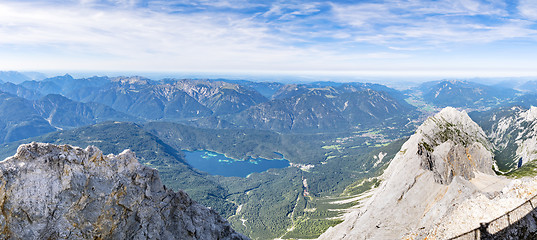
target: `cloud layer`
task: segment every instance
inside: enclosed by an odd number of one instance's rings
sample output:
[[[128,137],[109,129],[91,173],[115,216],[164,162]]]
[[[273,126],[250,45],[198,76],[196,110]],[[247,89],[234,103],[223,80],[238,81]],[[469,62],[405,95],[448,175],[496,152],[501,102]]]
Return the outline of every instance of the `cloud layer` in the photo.
[[[277,71],[372,72],[390,74],[389,72],[435,72],[484,73],[494,71],[516,75],[527,75],[537,71],[531,63],[537,52],[536,37],[537,4],[530,0],[511,1],[493,0],[398,0],[349,2],[345,1],[178,0],[170,1],[113,0],[49,1],[25,0],[21,1],[0,1],[0,64],[8,69],[23,70],[102,70],[125,71],[132,70],[155,71]]]

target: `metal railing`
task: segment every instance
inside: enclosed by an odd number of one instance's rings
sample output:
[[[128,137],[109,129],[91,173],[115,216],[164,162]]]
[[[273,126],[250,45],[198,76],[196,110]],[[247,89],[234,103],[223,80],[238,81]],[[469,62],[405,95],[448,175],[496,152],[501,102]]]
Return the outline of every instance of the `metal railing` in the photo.
[[[481,239],[485,239],[492,238],[493,234],[497,233],[502,230],[507,228],[513,224],[517,222],[526,216],[533,211],[537,211],[534,207],[537,207],[537,194],[517,207],[489,222],[481,223],[479,227],[467,232],[452,238],[452,240]]]

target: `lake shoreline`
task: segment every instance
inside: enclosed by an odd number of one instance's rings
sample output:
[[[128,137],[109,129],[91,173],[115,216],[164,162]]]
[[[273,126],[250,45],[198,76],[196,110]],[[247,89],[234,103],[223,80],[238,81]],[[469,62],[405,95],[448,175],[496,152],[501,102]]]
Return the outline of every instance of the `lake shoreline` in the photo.
[[[260,157],[256,158],[250,156],[244,159],[236,159],[215,151],[205,150],[196,150],[192,151],[186,150],[182,150],[185,156],[185,159],[189,165],[199,170],[212,175],[219,175],[229,177],[233,176],[236,177],[247,177],[249,174],[257,172],[263,172],[272,168],[283,168],[291,166],[290,162],[284,158],[283,154],[275,153],[283,158],[278,159],[276,158],[269,159]]]

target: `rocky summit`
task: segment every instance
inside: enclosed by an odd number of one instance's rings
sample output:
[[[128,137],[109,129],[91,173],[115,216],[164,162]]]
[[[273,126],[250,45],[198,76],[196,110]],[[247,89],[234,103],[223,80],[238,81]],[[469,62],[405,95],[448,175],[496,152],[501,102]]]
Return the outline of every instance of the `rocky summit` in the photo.
[[[487,140],[484,132],[468,115],[453,108],[446,108],[433,117],[427,119],[401,148],[381,177],[383,182],[374,190],[370,198],[360,208],[351,210],[346,216],[344,222],[330,229],[319,238],[322,239],[446,239],[478,227],[480,222],[489,221],[522,203],[518,198],[497,211],[480,211],[484,209],[493,209],[486,206],[495,206],[494,201],[498,201],[508,195],[510,181],[503,177],[496,176],[492,169],[493,159],[491,144]],[[477,214],[472,215],[472,211],[467,211],[465,217],[458,211],[464,206],[472,206],[472,208],[464,207],[464,209],[480,209]]]
[[[20,146],[14,156],[8,158],[0,163],[0,239],[247,239],[242,235],[235,232],[226,220],[213,211],[192,201],[184,191],[175,192],[162,184],[157,170],[141,165],[132,151],[126,150],[118,155],[103,155],[101,151],[95,147],[90,146],[84,149],[67,145],[60,146],[51,144],[33,143]]]

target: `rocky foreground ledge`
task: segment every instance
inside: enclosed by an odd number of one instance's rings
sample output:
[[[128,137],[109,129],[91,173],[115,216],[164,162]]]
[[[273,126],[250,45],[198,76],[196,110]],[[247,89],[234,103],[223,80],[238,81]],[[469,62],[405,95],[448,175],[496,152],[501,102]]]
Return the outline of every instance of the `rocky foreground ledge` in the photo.
[[[15,156],[8,158],[0,163],[0,239],[248,239],[232,229],[229,223],[215,212],[192,201],[185,192],[168,189],[161,183],[157,170],[139,164],[133,152],[128,149],[118,155],[103,155],[100,150],[92,146],[83,149],[66,145],[61,146],[41,143],[20,145]]]

